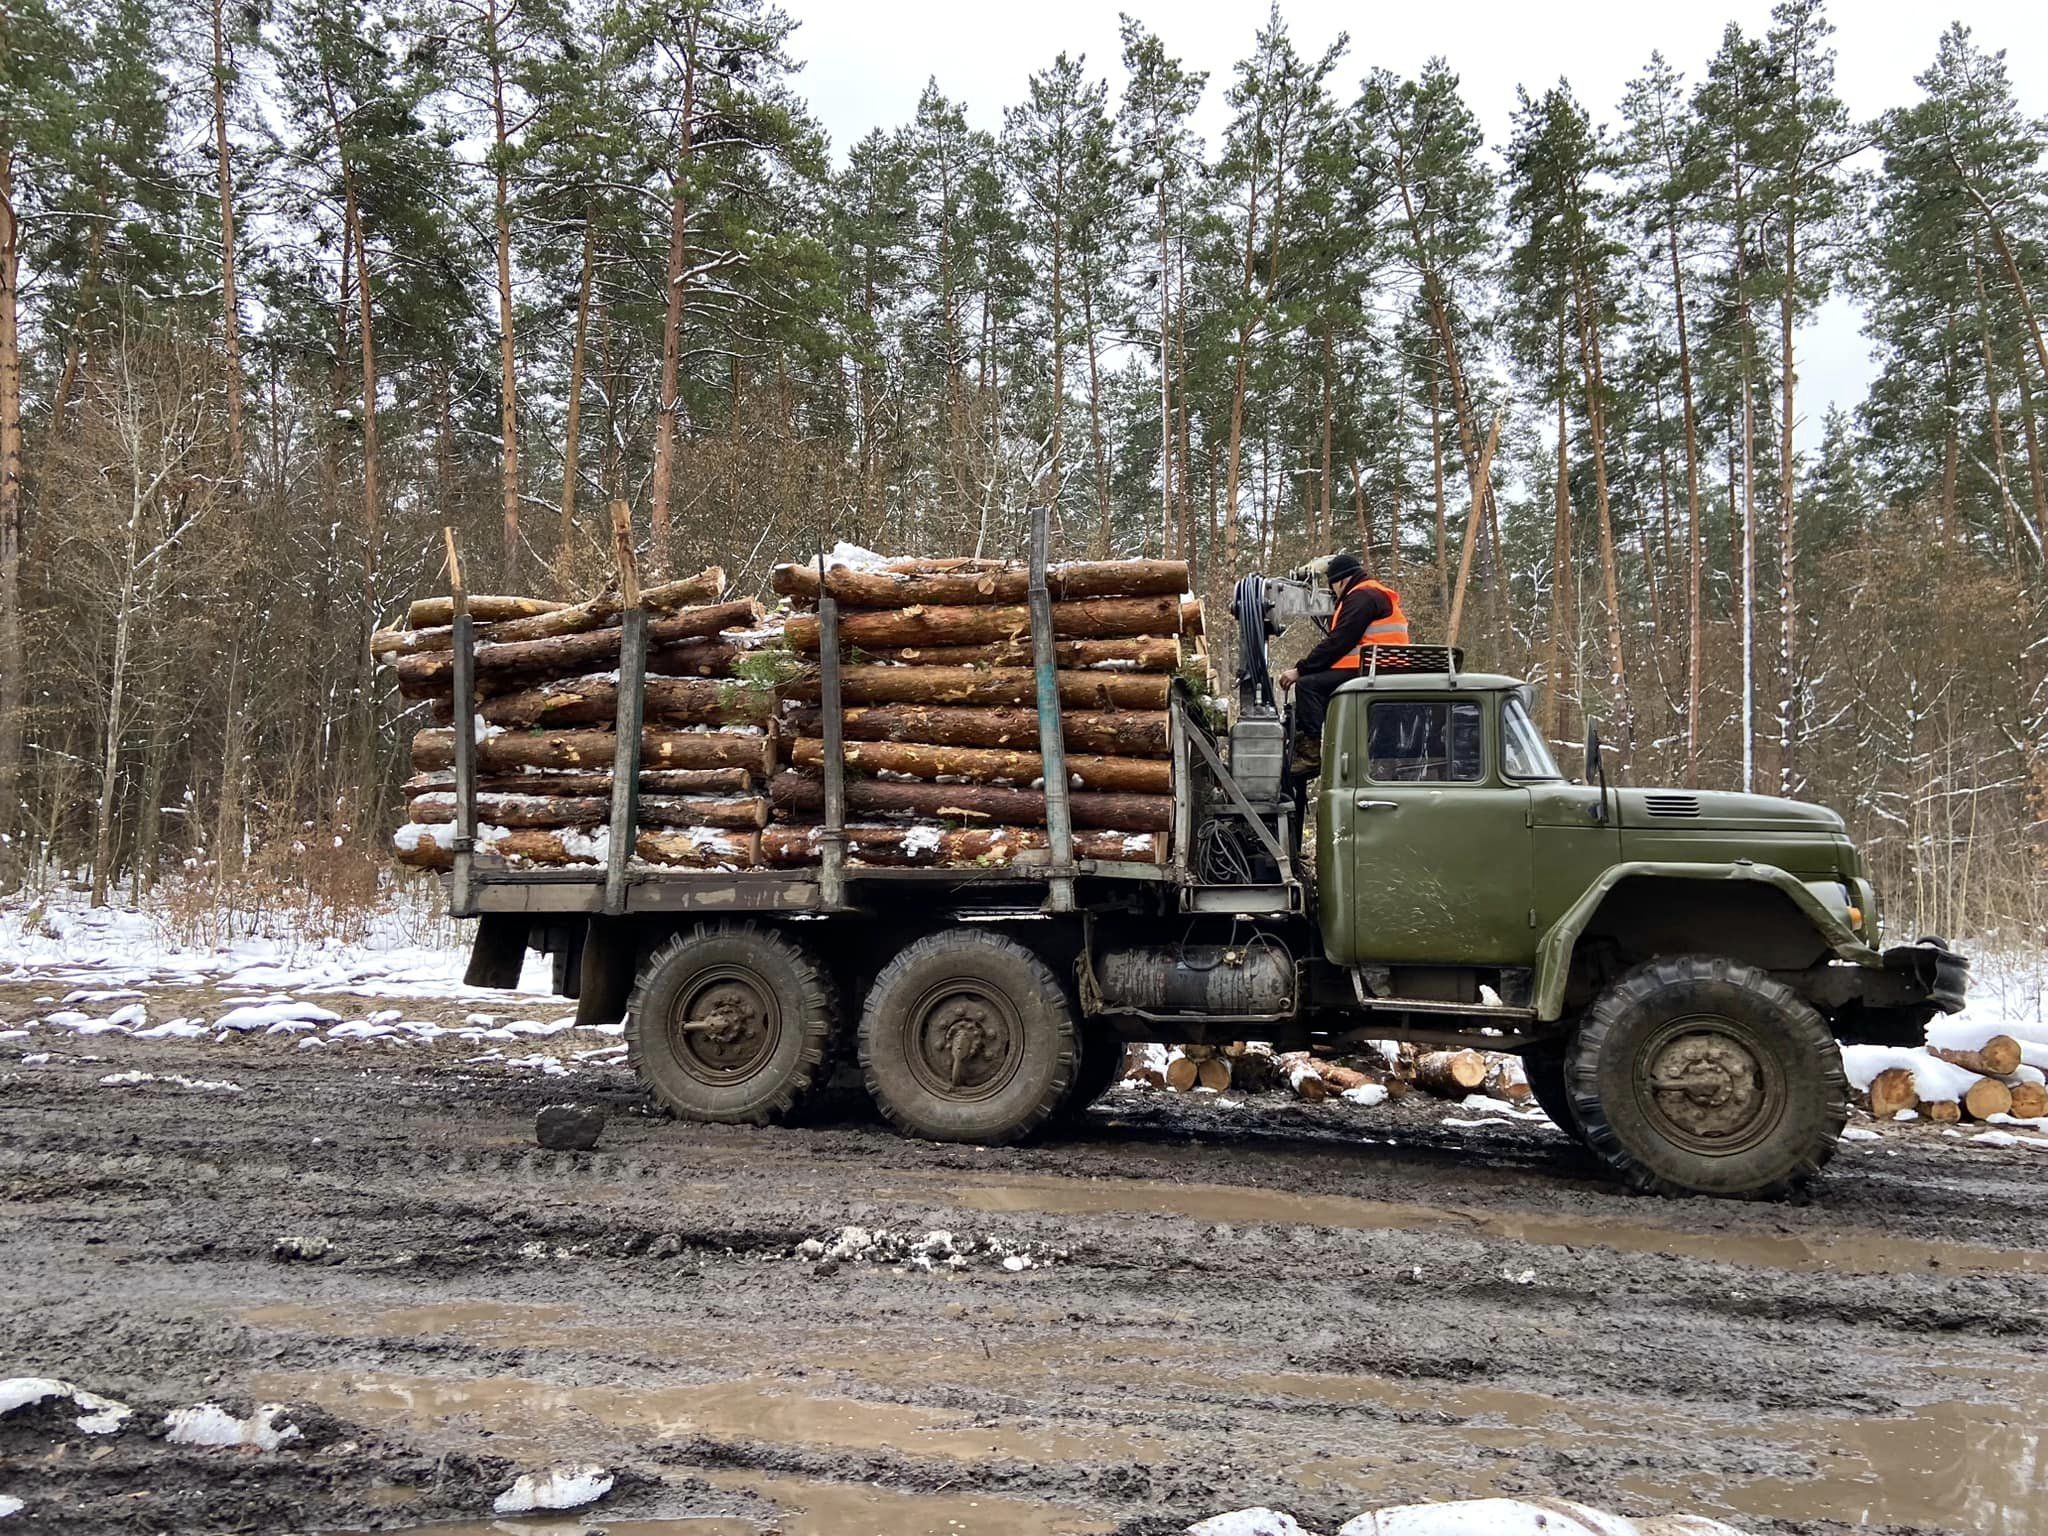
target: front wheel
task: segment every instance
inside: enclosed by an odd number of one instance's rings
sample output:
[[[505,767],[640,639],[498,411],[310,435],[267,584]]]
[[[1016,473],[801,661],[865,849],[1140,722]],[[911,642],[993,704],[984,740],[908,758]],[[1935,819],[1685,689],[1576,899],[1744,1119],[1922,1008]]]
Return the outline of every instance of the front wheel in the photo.
[[[884,1115],[902,1131],[935,1140],[991,1144],[1018,1140],[1043,1124],[1062,1104],[1075,1080],[1080,1044],[1073,1014],[1060,980],[1036,955],[1010,938],[965,926],[932,935],[908,946],[886,966],[869,991],[859,1030],[859,1057],[869,1091]]]
[[[1557,1128],[1576,1142],[1584,1145],[1584,1134],[1572,1112],[1566,1073],[1566,1042],[1558,1041],[1527,1047],[1522,1054],[1522,1064],[1531,1095]]]
[[[1815,1176],[1833,1155],[1849,1113],[1849,1092],[1838,1046],[1821,1016],[1793,992],[1754,967],[1719,957],[1687,956],[1653,960],[1624,975],[1597,999],[1582,1020],[1565,1062],[1569,1105],[1589,1148],[1634,1188],[1659,1194],[1762,1198],[1787,1194]]]

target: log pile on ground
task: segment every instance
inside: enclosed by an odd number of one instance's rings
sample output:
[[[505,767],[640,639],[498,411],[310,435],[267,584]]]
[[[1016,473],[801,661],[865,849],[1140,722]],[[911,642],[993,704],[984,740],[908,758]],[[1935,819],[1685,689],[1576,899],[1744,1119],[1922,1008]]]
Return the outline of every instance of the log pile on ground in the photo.
[[[1929,1044],[1922,1048],[1850,1046],[1842,1054],[1852,1086],[1874,1121],[1923,1118],[1936,1122],[2030,1120],[2048,1118],[2048,1041],[2030,1041],[1961,1019],[1938,1020],[1929,1026]]]
[[[602,865],[608,852],[625,597],[608,590],[578,604],[515,596],[473,595],[466,598],[474,634],[478,851],[500,860],[534,866]],[[725,600],[725,573],[715,567],[638,592],[647,620],[647,655],[634,856],[645,863],[691,869],[741,868],[761,863],[761,831],[769,822],[768,786],[779,764],[774,688],[741,675],[746,657],[776,638],[753,600]],[[455,728],[453,598],[427,598],[411,604],[403,625],[374,633],[372,655],[394,672],[401,698],[426,702],[435,721],[413,736],[406,822],[393,839],[401,863],[441,870],[453,865]]]
[[[1336,1098],[1371,1106],[1421,1090],[1460,1104],[1476,1096],[1495,1105],[1524,1105],[1531,1095],[1518,1056],[1471,1050],[1445,1051],[1387,1040],[1336,1053],[1326,1048],[1280,1053],[1264,1042],[1241,1042],[1225,1045],[1132,1046],[1127,1053],[1124,1080],[1133,1086],[1182,1091],[1231,1089],[1246,1093],[1281,1091],[1312,1102]]]
[[[842,760],[847,771],[848,859],[853,864],[984,866],[1048,860],[1047,812],[1033,666],[1027,567],[984,560],[887,558],[841,546],[823,564],[777,565],[772,588],[800,610],[814,610],[823,591],[840,605]],[[1188,568],[1181,561],[1127,560],[1055,565],[1047,575],[1076,859],[1115,862],[1165,863],[1173,811],[1166,706],[1186,638],[1200,634],[1200,606],[1187,602]],[[814,662],[782,687],[783,768],[770,785],[771,819],[762,839],[764,861],[773,866],[815,861],[823,812],[824,721],[817,667],[821,625],[813,612],[788,617],[783,638],[792,654]]]

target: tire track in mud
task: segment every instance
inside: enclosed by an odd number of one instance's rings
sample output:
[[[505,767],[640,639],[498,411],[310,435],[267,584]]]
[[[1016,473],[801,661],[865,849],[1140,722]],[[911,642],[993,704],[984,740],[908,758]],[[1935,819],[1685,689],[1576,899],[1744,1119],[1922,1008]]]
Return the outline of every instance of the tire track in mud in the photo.
[[[4,1357],[149,1405],[296,1386],[340,1430],[261,1464],[123,1439],[101,1462],[37,1476],[33,1497],[66,1509],[66,1531],[252,1527],[290,1506],[295,1527],[357,1527],[477,1513],[512,1458],[473,1413],[401,1412],[365,1382],[432,1404],[497,1384],[514,1416],[553,1403],[549,1452],[585,1454],[633,1474],[610,1504],[619,1515],[709,1513],[758,1521],[879,1485],[895,1530],[943,1529],[964,1487],[1053,1517],[1035,1528],[1164,1532],[1221,1507],[1272,1501],[1326,1530],[1369,1502],[1487,1492],[1550,1492],[1634,1511],[1692,1507],[1762,1530],[1846,1531],[1866,1518],[1905,1530],[2046,1530],[1999,1467],[2040,1466],[2039,1445],[1997,1414],[2048,1418],[2048,1360],[2035,1323],[2048,1296],[2042,1232],[2012,1217],[2039,1200],[2034,1154],[1965,1152],[1923,1134],[1885,1139],[1890,1157],[1844,1157],[1810,1204],[1766,1207],[1624,1199],[1545,1126],[1453,1134],[1428,1114],[1308,1113],[1288,1102],[1242,1110],[1122,1095],[1072,1136],[996,1152],[903,1141],[858,1118],[775,1132],[676,1125],[630,1113],[639,1095],[617,1070],[539,1081],[485,1065],[353,1053],[312,1062],[273,1049],[110,1045],[103,1061],[0,1074],[0,1232],[17,1301],[0,1323]],[[1072,1256],[1050,1269],[935,1275],[856,1263],[828,1277],[783,1256],[795,1241],[849,1223],[908,1231],[937,1225],[1055,1243]],[[533,1149],[531,1113],[565,1096],[610,1103],[609,1149],[585,1158]],[[246,1084],[231,1100],[97,1085],[120,1069],[193,1070]],[[277,1261],[276,1240],[299,1234],[332,1242],[320,1263]]]

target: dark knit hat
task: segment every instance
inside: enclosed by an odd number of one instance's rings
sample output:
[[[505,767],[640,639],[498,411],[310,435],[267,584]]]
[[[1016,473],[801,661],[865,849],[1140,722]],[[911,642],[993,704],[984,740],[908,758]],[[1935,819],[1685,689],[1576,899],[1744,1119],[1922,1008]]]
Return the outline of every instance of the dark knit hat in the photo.
[[[1338,553],[1329,560],[1326,569],[1326,580],[1333,590],[1340,581],[1355,580],[1365,576],[1365,568],[1358,557],[1349,553]]]

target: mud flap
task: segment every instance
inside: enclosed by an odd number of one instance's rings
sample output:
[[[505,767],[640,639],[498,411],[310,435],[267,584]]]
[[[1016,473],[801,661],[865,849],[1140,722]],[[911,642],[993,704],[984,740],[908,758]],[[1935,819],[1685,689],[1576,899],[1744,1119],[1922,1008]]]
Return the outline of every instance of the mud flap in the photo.
[[[637,933],[631,923],[606,917],[591,917],[580,950],[576,995],[578,1028],[618,1023],[624,1018],[634,982],[639,949]]]
[[[517,914],[489,913],[480,917],[464,982],[469,987],[509,990],[518,988],[523,968],[528,938],[528,919]]]

